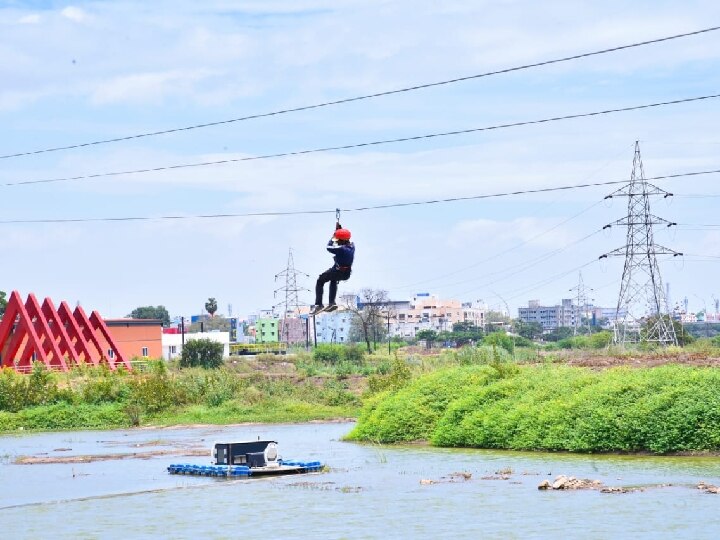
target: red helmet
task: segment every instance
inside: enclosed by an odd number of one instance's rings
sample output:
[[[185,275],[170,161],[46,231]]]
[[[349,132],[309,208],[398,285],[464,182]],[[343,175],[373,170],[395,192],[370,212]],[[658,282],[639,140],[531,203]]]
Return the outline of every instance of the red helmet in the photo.
[[[336,230],[334,235],[336,239],[341,240],[350,240],[351,236],[351,232],[346,229],[342,228]]]

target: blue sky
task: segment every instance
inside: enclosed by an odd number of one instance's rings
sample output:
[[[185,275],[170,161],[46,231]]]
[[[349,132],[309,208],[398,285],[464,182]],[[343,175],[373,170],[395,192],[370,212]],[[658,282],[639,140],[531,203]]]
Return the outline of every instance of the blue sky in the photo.
[[[710,27],[720,22],[718,2],[564,2],[248,1],[0,2],[0,155],[227,119],[480,73]],[[627,179],[631,171],[634,141],[639,139],[647,177],[719,168],[718,99],[696,103],[443,138],[335,152],[75,182],[0,187],[0,219],[80,218],[335,209]],[[720,31],[708,34],[556,65],[332,107],[125,142],[0,161],[0,184],[267,154],[472,128],[720,93]],[[274,275],[284,269],[291,247],[297,267],[312,276],[302,283],[308,288],[331,261],[323,246],[335,223],[331,215],[126,223],[0,224],[4,250],[0,266],[0,288],[79,302],[108,316],[123,316],[139,305],[165,304],[173,315],[198,313],[209,296],[216,297],[224,314],[229,303],[238,316],[276,304]],[[579,266],[597,304],[616,304],[623,260],[596,262],[598,256],[625,243],[622,229],[596,232],[625,213],[623,201],[600,202],[613,187],[343,214],[343,224],[354,232],[358,256],[351,281],[341,285],[341,291],[381,287],[400,300],[422,290],[467,301],[482,299],[495,309],[525,305],[528,299],[555,304],[577,284]],[[653,213],[685,225],[674,231],[657,230],[657,242],[693,256],[661,263],[674,302],[686,297],[696,311],[720,295],[716,277],[720,259],[704,260],[694,255],[720,255],[720,228],[694,226],[718,224],[718,198],[688,195],[720,195],[719,175],[657,182],[678,197],[653,201]]]

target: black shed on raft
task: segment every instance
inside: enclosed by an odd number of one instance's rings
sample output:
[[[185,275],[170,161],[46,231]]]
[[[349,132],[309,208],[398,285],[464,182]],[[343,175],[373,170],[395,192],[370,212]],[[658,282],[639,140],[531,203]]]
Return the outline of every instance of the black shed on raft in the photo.
[[[245,465],[251,468],[278,466],[280,457],[278,453],[277,441],[267,440],[263,441],[260,440],[256,441],[230,442],[217,442],[213,445],[211,454],[214,465]]]
[[[278,453],[277,441],[268,440],[258,441],[224,442],[217,442],[213,444],[211,451],[212,465],[182,464],[172,464],[166,468],[170,474],[177,474],[228,477],[251,477],[319,472],[324,468],[320,461],[307,461],[283,460]]]

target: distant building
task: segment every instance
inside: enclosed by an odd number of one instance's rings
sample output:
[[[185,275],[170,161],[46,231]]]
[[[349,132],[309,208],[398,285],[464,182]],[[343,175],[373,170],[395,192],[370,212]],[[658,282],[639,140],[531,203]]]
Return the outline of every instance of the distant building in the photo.
[[[544,331],[551,331],[561,327],[571,328],[591,324],[599,324],[602,320],[608,324],[614,322],[617,317],[617,309],[595,306],[589,304],[582,306],[575,305],[572,299],[562,299],[560,304],[552,306],[541,306],[538,300],[530,300],[527,307],[518,307],[518,318],[522,321],[528,323],[535,322],[541,324]],[[625,310],[620,309],[620,318],[624,317]]]
[[[307,334],[310,329],[308,322],[307,316],[303,317],[290,317],[279,320],[278,329],[279,341],[291,344],[296,343],[300,343],[305,344],[307,339]]]
[[[582,308],[573,304],[572,299],[562,299],[561,304],[552,306],[544,306],[540,305],[538,300],[530,300],[527,307],[518,308],[518,318],[525,323],[539,323],[542,327],[544,331],[549,331],[554,330],[560,327],[574,327],[576,323],[580,325]]]
[[[168,360],[174,359],[180,356],[182,352],[183,335],[175,333],[162,333],[162,357]],[[230,333],[219,331],[188,333],[184,335],[185,344],[191,340],[206,339],[223,344],[223,356],[227,358],[230,354],[229,342],[230,344]]]
[[[450,299],[442,299],[438,296],[425,293],[418,293],[410,301],[391,303],[390,311],[390,331],[392,335],[405,338],[414,338],[417,332],[422,330],[447,331],[452,331],[454,324],[462,322],[470,323],[480,328],[484,327],[486,307],[480,301],[464,303],[458,300]]]
[[[269,318],[258,318],[255,324],[255,343],[274,343],[279,341],[278,327],[279,319]]]
[[[336,311],[328,313],[322,313],[315,317],[315,337],[318,343],[346,343],[348,340],[353,313],[349,311]]]
[[[137,319],[125,318],[123,319],[105,319],[105,323],[111,335],[125,357],[129,359],[136,358],[163,358],[162,343],[163,330],[161,319]],[[107,354],[112,356],[112,351],[108,349]]]

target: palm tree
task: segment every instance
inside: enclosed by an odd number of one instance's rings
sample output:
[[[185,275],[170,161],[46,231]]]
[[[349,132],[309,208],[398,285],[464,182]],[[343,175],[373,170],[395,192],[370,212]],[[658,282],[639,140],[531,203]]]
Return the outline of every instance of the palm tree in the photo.
[[[217,307],[217,302],[215,298],[209,298],[207,303],[206,301],[205,306],[206,311],[210,314],[211,318],[213,318],[216,311],[217,311],[218,305]]]

